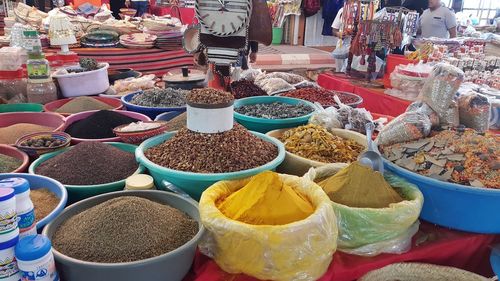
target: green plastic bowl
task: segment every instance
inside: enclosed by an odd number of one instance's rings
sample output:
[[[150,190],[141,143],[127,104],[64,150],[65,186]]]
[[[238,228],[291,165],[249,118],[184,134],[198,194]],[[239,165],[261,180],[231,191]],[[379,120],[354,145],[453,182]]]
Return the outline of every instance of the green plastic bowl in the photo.
[[[241,114],[235,111],[234,110],[234,116],[235,120],[249,130],[264,133],[274,130],[279,129],[296,127],[307,124],[314,111],[306,115],[294,118],[280,119],[273,119],[259,118]],[[315,107],[313,103],[304,100],[293,98],[278,96],[258,96],[254,97],[251,97],[235,100],[234,105],[234,109],[246,105],[279,102],[293,105],[302,104],[308,105],[314,109]]]
[[[151,138],[143,142],[136,150],[136,157],[139,163],[147,168],[153,177],[158,188],[165,189],[162,181],[166,181],[174,185],[190,195],[194,200],[199,200],[204,190],[213,184],[219,181],[237,179],[252,176],[266,170],[273,170],[285,159],[285,149],[283,144],[277,139],[255,132],[250,132],[264,140],[272,143],[278,147],[278,154],[276,158],[264,165],[254,168],[235,172],[223,173],[199,173],[179,171],[163,167],[154,163],[145,157],[144,153],[147,149],[160,144],[174,136],[176,132],[170,132]]]
[[[43,106],[42,104],[32,103],[20,103],[18,104],[1,104],[0,107],[0,113],[17,112],[43,112]]]
[[[92,185],[68,185],[64,184],[68,192],[68,202],[73,203],[89,197],[110,192],[122,190],[125,185],[125,179],[122,180],[104,184]],[[32,163],[29,168],[29,174],[36,174],[35,172],[36,168],[44,162],[51,158],[72,148],[70,147],[65,149],[43,155]],[[113,142],[106,142],[109,144],[121,150],[128,152],[134,153],[137,147],[137,146],[129,144]],[[144,171],[144,166],[143,168],[140,164],[135,173],[140,173]],[[110,163],[110,165],[117,165],[120,163]]]

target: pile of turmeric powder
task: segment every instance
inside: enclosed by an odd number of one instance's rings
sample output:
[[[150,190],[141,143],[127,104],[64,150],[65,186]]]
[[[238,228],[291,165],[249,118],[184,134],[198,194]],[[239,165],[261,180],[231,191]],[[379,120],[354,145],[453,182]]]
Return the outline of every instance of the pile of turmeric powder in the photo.
[[[381,173],[373,170],[369,167],[362,165],[358,162],[353,162],[348,166],[341,170],[336,174],[323,180],[318,183],[329,197],[334,202],[351,207],[364,208],[383,208],[387,207],[391,204],[400,202],[404,200],[387,182]]]
[[[217,203],[218,209],[228,218],[249,224],[256,225],[282,225],[302,220],[306,218],[314,212],[313,204],[306,197],[295,190],[292,186],[285,184],[277,173],[269,171],[265,171],[255,176],[243,187],[226,198]]]

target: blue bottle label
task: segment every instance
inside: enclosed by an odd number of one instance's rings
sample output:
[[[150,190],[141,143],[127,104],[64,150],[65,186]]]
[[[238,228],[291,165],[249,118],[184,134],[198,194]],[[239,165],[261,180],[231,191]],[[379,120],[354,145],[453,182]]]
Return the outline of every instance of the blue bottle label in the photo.
[[[30,229],[35,222],[35,218],[34,209],[33,209],[28,212],[23,214],[19,214],[19,220],[18,225],[20,229],[21,232],[23,232],[23,229]]]

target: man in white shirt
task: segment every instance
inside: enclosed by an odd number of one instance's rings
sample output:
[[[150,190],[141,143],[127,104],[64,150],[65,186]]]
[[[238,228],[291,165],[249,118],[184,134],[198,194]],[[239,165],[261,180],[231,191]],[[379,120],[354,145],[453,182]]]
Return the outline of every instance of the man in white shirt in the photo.
[[[450,9],[442,5],[440,0],[429,0],[429,8],[424,11],[422,15],[419,19],[419,28],[421,32],[422,37],[427,38],[433,37],[444,38],[452,38],[456,37],[456,26],[457,28],[455,13]]]

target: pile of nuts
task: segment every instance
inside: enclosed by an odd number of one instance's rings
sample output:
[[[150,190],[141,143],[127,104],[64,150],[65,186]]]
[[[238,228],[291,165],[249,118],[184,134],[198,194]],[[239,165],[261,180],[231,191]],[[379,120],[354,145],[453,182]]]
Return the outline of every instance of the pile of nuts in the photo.
[[[64,144],[64,141],[54,137],[39,137],[41,138],[37,138],[29,139],[21,143],[20,146],[24,147],[41,148],[51,148],[60,146]]]

